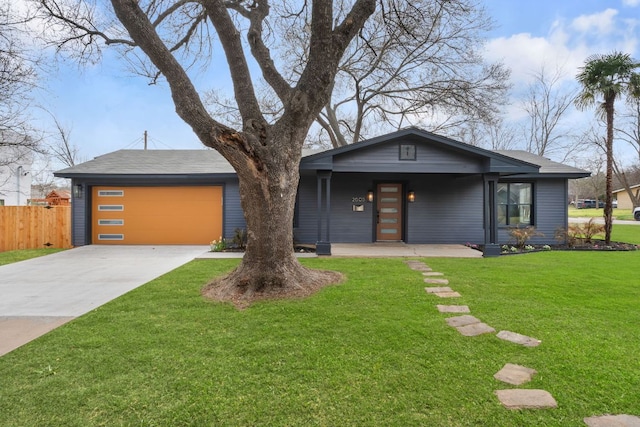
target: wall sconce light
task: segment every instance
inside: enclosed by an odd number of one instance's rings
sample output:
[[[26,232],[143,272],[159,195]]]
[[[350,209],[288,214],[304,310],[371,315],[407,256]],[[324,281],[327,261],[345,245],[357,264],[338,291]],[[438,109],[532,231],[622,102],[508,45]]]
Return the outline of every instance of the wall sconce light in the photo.
[[[411,203],[415,202],[416,198],[415,196],[415,192],[412,190],[411,189],[408,193],[407,198],[408,202]]]
[[[373,202],[374,198],[374,192],[372,190],[368,190],[367,193],[366,198],[367,202]]]
[[[76,199],[82,199],[83,195],[83,188],[82,184],[75,184],[73,187],[73,197]]]

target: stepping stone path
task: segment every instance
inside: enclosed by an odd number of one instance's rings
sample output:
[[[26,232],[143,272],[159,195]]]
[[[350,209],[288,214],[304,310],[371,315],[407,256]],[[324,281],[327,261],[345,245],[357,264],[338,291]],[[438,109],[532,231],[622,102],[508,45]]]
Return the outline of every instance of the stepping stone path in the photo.
[[[537,372],[537,370],[514,364],[508,363],[500,370],[493,377],[500,381],[513,385],[521,385],[525,383],[530,381]]]
[[[498,390],[495,392],[503,406],[509,409],[532,409],[555,408],[557,407],[557,403],[550,393],[544,390],[530,389],[510,389],[506,390]]]
[[[439,279],[429,278],[425,278],[424,281],[425,283],[430,284],[440,284],[445,285],[449,284],[449,281],[446,279]]]
[[[443,298],[460,297],[461,295],[457,292],[453,291],[450,287],[428,287],[424,289],[428,293],[433,294],[439,297]]]
[[[469,337],[476,336],[488,333],[494,333],[495,329],[484,323],[480,322],[481,323],[477,323],[468,325],[456,328],[463,336],[467,336]]]
[[[514,410],[523,409],[536,409],[557,408],[558,404],[550,393],[544,390],[534,389],[508,389],[494,391],[499,401],[506,408]],[[496,330],[483,322],[471,315],[461,315],[452,317],[446,319],[447,324],[456,328],[463,336],[474,336],[487,333],[492,333]],[[516,386],[529,382],[538,371],[534,369],[514,364],[508,363],[494,375],[494,379]],[[622,415],[605,415],[588,417],[583,420],[588,427],[640,427],[640,417],[624,414]],[[435,272],[421,261],[410,260],[405,263],[413,270],[422,272],[425,277],[424,282],[430,284],[448,285],[449,281],[445,279],[434,279],[433,277],[444,276],[443,273]],[[535,347],[541,344],[540,340],[517,333],[508,331],[500,331],[496,337],[527,347]],[[424,288],[427,293],[444,298],[462,296],[457,292],[453,291],[449,286]],[[440,313],[470,313],[469,307],[465,305],[440,305],[436,306]]]
[[[437,305],[437,309],[442,313],[469,313],[470,311],[469,307],[465,305]]]
[[[517,389],[497,390],[495,394],[503,406],[510,409],[531,409],[554,408],[558,406],[552,395],[545,390]],[[454,327],[464,336],[475,336],[488,333],[494,333],[495,329],[471,315],[460,315],[445,319],[448,325]],[[494,374],[494,378],[506,383],[517,386],[529,382],[538,371],[523,366],[507,363],[500,371]],[[434,278],[445,275],[434,271],[420,260],[405,261],[411,269],[423,272],[424,282],[428,284],[449,285],[449,280]],[[528,347],[534,347],[540,344],[540,340],[510,331],[501,331],[496,335],[502,339]],[[424,288],[427,293],[444,298],[462,296],[448,286]],[[470,313],[469,307],[465,305],[436,305],[440,313]],[[613,427],[615,424],[593,424],[593,427]],[[640,424],[620,424],[624,427],[640,427]]]
[[[513,332],[507,331],[500,331],[497,335],[498,338],[505,340],[528,347],[534,347],[538,346],[541,342],[540,340],[530,337]]]
[[[629,415],[624,414],[622,415],[612,415],[594,416],[586,418],[583,420],[588,427],[640,427],[640,417]]]

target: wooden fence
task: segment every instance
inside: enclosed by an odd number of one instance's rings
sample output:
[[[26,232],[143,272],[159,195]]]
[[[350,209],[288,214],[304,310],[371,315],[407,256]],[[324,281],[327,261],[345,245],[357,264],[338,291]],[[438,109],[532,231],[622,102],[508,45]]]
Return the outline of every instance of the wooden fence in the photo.
[[[0,206],[0,252],[4,251],[22,249],[33,249],[49,247],[56,248],[71,248],[71,206],[63,206],[48,207],[44,206]]]

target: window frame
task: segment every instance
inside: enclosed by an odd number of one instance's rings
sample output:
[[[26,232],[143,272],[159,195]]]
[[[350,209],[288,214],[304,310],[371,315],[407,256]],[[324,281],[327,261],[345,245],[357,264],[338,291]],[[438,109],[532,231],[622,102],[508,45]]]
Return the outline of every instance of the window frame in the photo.
[[[496,190],[497,193],[501,185],[507,185],[507,203],[500,203],[498,196],[496,194],[496,207],[498,211],[498,227],[502,228],[525,227],[536,226],[535,207],[536,202],[535,191],[535,182],[529,181],[499,181]],[[529,203],[510,203],[511,198],[510,196],[512,192],[511,187],[517,185],[524,185],[522,184],[530,185],[530,199]],[[512,216],[509,213],[513,207],[519,210],[519,206],[529,206],[529,222],[520,222],[516,224],[512,224],[510,220]],[[505,222],[501,222],[501,214],[500,216],[501,206],[505,206],[506,211],[506,215],[504,216]]]

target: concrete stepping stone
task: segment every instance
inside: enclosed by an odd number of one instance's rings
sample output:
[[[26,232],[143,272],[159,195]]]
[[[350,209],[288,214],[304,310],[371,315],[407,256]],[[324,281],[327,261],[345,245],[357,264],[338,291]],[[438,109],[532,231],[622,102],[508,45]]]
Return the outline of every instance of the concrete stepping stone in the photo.
[[[441,292],[435,293],[433,294],[441,298],[452,298],[461,297],[461,293],[460,295],[459,293],[454,291],[449,291],[451,292]]]
[[[518,333],[507,331],[500,331],[497,335],[498,338],[528,347],[534,347],[538,346],[541,342],[541,340],[523,335]]]
[[[469,313],[470,311],[469,307],[465,305],[438,305],[436,306],[439,312],[444,313]]]
[[[471,315],[462,315],[460,316],[450,317],[446,319],[447,325],[454,327],[458,327],[465,326],[478,323],[481,323],[481,321],[475,317]]]
[[[428,272],[432,271],[432,269],[422,262],[420,261],[407,261],[405,262],[412,270]]]
[[[432,270],[430,267],[426,266],[415,266],[410,268],[415,271],[427,272],[431,272]]]
[[[444,273],[438,272],[428,271],[430,272],[422,272],[423,276],[431,277],[436,276],[444,276]]]
[[[514,364],[508,363],[507,362],[501,370],[494,374],[494,378],[498,380],[509,384],[516,385],[520,385],[525,383],[531,381],[533,375],[537,373],[537,370]]]
[[[495,329],[484,323],[476,323],[468,325],[455,328],[464,336],[471,337],[489,333],[494,333]]]
[[[452,292],[453,290],[449,287],[426,287],[425,290],[428,293],[432,293],[432,294],[444,292]]]
[[[502,405],[509,409],[536,409],[555,408],[558,406],[556,401],[550,393],[544,390],[534,389],[510,389],[506,390],[498,390],[495,392]]]
[[[445,285],[449,284],[449,281],[446,279],[441,279],[425,278],[424,281],[425,283],[430,284],[438,284]]]
[[[586,418],[583,420],[587,426],[592,427],[640,427],[640,417],[624,414],[620,415],[610,415],[594,416]]]

